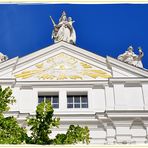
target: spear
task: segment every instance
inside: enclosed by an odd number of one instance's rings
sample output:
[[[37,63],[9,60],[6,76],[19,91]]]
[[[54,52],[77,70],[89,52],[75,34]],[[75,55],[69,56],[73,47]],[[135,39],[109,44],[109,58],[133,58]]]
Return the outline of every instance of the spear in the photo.
[[[56,25],[54,21],[50,15],[50,18],[53,24],[53,26],[57,26]]]

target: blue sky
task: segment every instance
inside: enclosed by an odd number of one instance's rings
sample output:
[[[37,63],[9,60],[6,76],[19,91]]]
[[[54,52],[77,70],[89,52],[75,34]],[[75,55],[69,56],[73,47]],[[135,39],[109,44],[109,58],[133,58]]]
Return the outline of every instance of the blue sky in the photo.
[[[53,26],[49,18],[50,14],[52,16],[56,23],[58,23],[58,20],[61,14],[64,9],[69,17],[70,16],[75,20],[74,27],[76,31],[77,37],[76,45],[87,50],[95,53],[100,55],[104,57],[107,55],[115,58],[126,50],[128,46],[132,45],[136,54],[138,54],[137,48],[141,46],[145,54],[143,60],[144,67],[148,69],[148,4],[90,4],[33,4],[29,5],[5,4],[0,4],[0,52],[4,53],[10,58],[17,56],[21,57],[53,44],[51,37],[51,33],[53,29]]]

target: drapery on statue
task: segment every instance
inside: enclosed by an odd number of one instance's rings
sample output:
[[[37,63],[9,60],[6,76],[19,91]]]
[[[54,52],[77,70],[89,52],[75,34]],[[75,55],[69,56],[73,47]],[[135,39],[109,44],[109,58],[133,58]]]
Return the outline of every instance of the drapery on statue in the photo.
[[[55,23],[51,16],[50,17],[51,20],[53,24],[54,28],[52,34],[52,38],[54,41],[56,43],[60,41],[64,41],[69,43],[74,44],[76,43],[76,34],[74,29],[73,26],[74,21],[73,21],[71,17],[68,17],[68,19],[64,10],[59,20],[59,22],[60,23],[56,24]]]
[[[139,52],[139,55],[137,55],[132,51],[134,50],[132,46],[129,46],[127,50],[128,51],[124,51],[126,52],[118,56],[118,60],[120,60],[124,62],[135,66],[141,68],[143,68],[143,65],[141,61],[143,56],[144,56],[144,54],[141,47],[138,48]]]
[[[5,61],[9,58],[8,57],[0,52],[0,63]]]

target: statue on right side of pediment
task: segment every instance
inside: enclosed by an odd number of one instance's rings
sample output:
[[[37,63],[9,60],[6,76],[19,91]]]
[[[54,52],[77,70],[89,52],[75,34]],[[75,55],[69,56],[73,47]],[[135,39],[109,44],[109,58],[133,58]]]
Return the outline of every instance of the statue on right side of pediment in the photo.
[[[119,55],[117,59],[124,62],[135,66],[140,68],[144,68],[143,67],[142,60],[141,62],[143,55],[144,57],[144,54],[141,47],[138,48],[139,52],[139,55],[136,54],[132,51],[134,50],[132,46],[129,46],[127,50],[128,51],[124,51],[126,52],[124,53],[120,55]]]
[[[2,53],[0,51],[0,62],[4,62],[4,61],[8,60],[8,57]]]

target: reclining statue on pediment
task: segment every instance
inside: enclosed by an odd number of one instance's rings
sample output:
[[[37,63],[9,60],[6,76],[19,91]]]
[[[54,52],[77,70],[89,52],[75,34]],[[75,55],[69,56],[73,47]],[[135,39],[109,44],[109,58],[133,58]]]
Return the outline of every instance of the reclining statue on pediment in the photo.
[[[140,68],[144,68],[143,67],[142,60],[141,62],[143,55],[144,57],[144,54],[141,47],[138,48],[139,52],[139,55],[136,54],[132,51],[134,50],[132,46],[129,46],[127,50],[128,51],[124,51],[126,52],[124,53],[120,55],[119,55],[117,59],[124,62],[135,66]]]
[[[0,62],[3,62],[7,60],[9,58],[7,56],[0,52]]]

